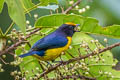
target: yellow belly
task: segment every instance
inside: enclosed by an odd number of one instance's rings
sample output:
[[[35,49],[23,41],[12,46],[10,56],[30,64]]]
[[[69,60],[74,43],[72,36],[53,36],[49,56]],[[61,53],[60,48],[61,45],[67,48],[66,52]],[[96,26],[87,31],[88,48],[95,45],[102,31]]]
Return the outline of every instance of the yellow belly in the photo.
[[[69,45],[71,44],[72,38],[71,37],[67,37],[68,41],[67,45],[63,47],[59,48],[49,49],[45,52],[45,55],[41,57],[42,56],[34,55],[34,56],[41,60],[46,61],[54,60],[58,57],[59,57],[62,52],[68,49]]]

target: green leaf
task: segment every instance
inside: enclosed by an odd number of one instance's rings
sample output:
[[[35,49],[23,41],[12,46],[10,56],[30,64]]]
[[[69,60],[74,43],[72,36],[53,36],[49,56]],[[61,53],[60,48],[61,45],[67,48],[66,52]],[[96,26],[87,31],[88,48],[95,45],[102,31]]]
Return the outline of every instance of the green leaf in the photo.
[[[58,0],[59,6],[65,7],[63,8],[69,7],[68,1],[66,0]]]
[[[25,7],[27,9],[33,7],[34,5],[32,2],[32,0],[21,0],[21,1],[25,10]]]
[[[56,27],[60,26],[60,25],[65,23],[67,22],[71,22],[82,25],[80,27],[80,31],[85,33],[94,34],[102,35],[110,37],[120,38],[120,33],[119,35],[120,31],[120,25],[114,25],[105,27],[101,27],[98,22],[99,21],[93,18],[80,16],[81,15],[72,15],[68,14],[70,15],[60,14],[54,14],[56,15],[52,15],[41,17],[36,21],[35,26],[36,27]]]
[[[6,2],[8,6],[8,11],[10,16],[13,21],[14,22],[18,25],[21,30],[21,31],[25,33],[26,29],[26,25],[25,18],[24,10],[20,1],[21,0],[6,0]]]
[[[51,3],[59,4],[58,3],[58,1],[56,0],[40,0],[40,6],[46,6],[50,4]]]
[[[4,0],[0,0],[0,13],[1,13],[3,8],[4,2]]]

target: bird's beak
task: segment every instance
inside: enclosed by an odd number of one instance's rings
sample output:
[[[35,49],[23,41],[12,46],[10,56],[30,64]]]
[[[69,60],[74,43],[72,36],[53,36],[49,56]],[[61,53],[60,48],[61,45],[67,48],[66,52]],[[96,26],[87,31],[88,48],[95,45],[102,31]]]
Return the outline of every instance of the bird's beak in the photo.
[[[76,27],[74,29],[75,32],[80,32],[79,29],[78,25],[79,27],[80,25],[81,24],[76,24]]]

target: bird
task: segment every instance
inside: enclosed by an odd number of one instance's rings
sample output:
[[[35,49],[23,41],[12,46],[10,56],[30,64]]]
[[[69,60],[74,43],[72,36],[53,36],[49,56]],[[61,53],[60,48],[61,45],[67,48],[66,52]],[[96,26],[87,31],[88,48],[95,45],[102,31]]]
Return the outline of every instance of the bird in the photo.
[[[24,57],[31,56],[33,56],[40,60],[45,61],[53,61],[60,56],[62,52],[66,51],[69,47],[72,41],[72,37],[75,32],[79,32],[78,29],[79,24],[76,24],[71,22],[67,22],[67,23],[62,24],[60,27],[53,32],[42,38],[35,43],[28,52],[29,53],[26,53],[18,56],[22,58]]]

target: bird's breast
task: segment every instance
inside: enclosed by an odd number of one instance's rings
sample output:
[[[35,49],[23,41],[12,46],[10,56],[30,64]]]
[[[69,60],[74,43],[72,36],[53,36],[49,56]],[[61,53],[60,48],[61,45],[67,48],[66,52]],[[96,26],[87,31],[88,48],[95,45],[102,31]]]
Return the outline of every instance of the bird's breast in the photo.
[[[68,41],[66,45],[63,47],[57,48],[49,49],[45,51],[45,55],[39,58],[40,60],[47,61],[56,59],[59,55],[60,57],[60,54],[64,51],[68,49],[71,43],[72,39],[71,37],[67,37]]]

